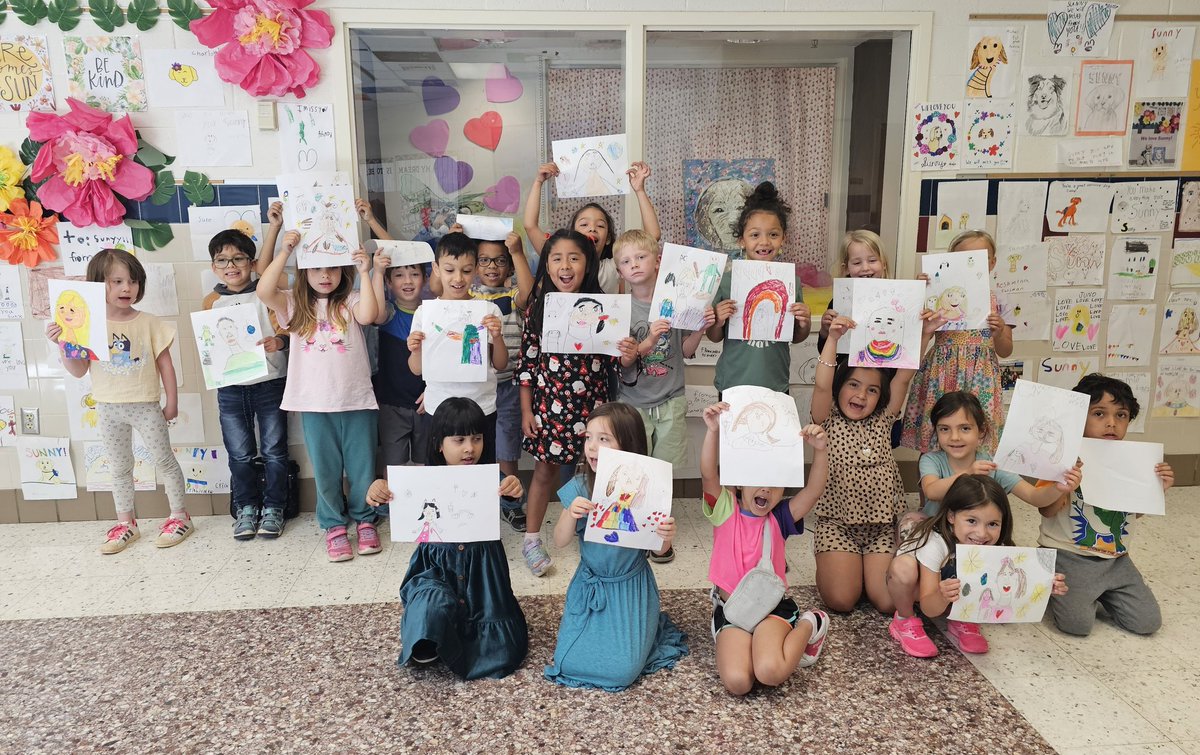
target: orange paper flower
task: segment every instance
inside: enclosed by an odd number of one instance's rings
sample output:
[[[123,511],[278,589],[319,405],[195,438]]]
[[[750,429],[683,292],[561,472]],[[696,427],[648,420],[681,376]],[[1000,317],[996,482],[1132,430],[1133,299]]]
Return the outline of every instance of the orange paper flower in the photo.
[[[54,245],[60,242],[56,226],[59,217],[53,214],[43,217],[43,209],[40,203],[17,197],[10,203],[8,212],[0,213],[0,258],[11,264],[24,264],[32,269],[42,262],[56,259]]]

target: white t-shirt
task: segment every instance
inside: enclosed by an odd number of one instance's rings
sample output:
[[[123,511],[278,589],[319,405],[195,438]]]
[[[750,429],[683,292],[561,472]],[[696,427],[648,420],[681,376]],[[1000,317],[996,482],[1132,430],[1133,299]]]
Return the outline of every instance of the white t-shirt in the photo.
[[[469,398],[478,404],[485,415],[494,413],[496,408],[497,378],[489,350],[489,356],[485,357],[487,366],[486,380],[479,382],[469,382],[425,381],[424,406],[425,412],[432,415],[444,400],[454,397]],[[426,332],[427,329],[423,322],[424,307],[418,307],[413,316],[411,332]],[[494,315],[498,318],[503,318],[500,310],[493,302],[487,302],[485,315]]]
[[[946,562],[950,554],[950,549],[942,536],[935,532],[931,532],[926,542],[918,548],[910,544],[899,551],[899,555],[913,554],[919,563],[934,572],[940,574],[942,567]]]

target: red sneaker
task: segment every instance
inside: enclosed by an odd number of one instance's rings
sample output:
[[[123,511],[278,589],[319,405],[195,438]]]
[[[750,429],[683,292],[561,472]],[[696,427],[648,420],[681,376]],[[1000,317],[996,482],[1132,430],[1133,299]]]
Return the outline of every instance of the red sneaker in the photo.
[[[889,634],[898,641],[904,652],[911,656],[921,658],[928,658],[938,655],[938,649],[925,632],[922,620],[916,616],[904,618],[895,613],[889,627]]]
[[[988,642],[982,634],[978,624],[951,620],[947,620],[947,636],[963,653],[976,654],[984,654],[988,652],[989,648]]]

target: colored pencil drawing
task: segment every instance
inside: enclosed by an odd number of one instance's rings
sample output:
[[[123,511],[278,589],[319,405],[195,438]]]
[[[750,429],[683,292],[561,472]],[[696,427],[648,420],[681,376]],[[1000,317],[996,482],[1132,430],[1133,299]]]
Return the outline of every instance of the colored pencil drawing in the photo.
[[[1102,233],[1107,229],[1109,222],[1109,213],[1115,191],[1114,184],[1084,181],[1065,180],[1050,182],[1047,199],[1045,216],[1048,228],[1059,233]]]
[[[225,448],[218,446],[173,446],[172,450],[182,469],[185,480],[185,493],[196,495],[230,493],[230,473]]]
[[[96,492],[109,492],[113,490],[112,476],[109,460],[104,450],[104,444],[100,442],[86,442],[84,446],[85,490]],[[154,490],[156,486],[156,469],[149,450],[140,439],[134,441],[132,450],[134,462],[132,473],[134,489],[138,491]]]
[[[925,306],[941,315],[947,321],[939,330],[978,330],[984,327],[990,308],[990,276],[986,251],[974,251],[921,255],[922,270],[928,277],[928,285],[925,294]]]
[[[970,27],[967,34],[969,57],[965,94],[967,98],[1011,97],[1015,78],[1010,65],[1010,57],[1017,62],[1021,59],[1022,27]]]
[[[737,303],[737,309],[728,331],[728,337],[739,340],[758,341],[779,341],[790,342],[793,334],[795,320],[790,311],[791,304],[795,301],[796,287],[795,280],[795,265],[790,263],[735,260],[732,264],[730,297]]]
[[[1200,239],[1188,239],[1176,238],[1174,245],[1170,277],[1170,285],[1174,287],[1200,287]]]
[[[998,466],[1006,470],[1046,480],[1061,480],[1066,470],[1074,465],[1088,410],[1088,395],[1048,385],[1019,380],[1014,388],[1013,397],[995,457]]]
[[[958,168],[961,160],[958,143],[960,139],[958,123],[961,116],[961,106],[957,103],[915,103],[913,110],[913,116],[915,123],[915,130],[910,150],[913,170],[944,170]]]
[[[563,198],[630,194],[630,187],[627,174],[630,164],[625,133],[579,139],[556,140],[552,142],[553,159],[560,171],[556,179],[556,194]]]
[[[685,330],[696,330],[704,326],[704,311],[711,305],[726,264],[727,255],[673,244],[665,243],[661,257],[658,274],[650,309],[651,319],[669,319],[673,327]]]
[[[68,426],[67,433],[73,441],[100,441],[101,437],[98,425],[98,414],[97,403],[92,393],[90,372],[79,379],[73,379],[65,381]]]
[[[980,180],[939,183],[936,213],[933,219],[933,248],[946,249],[957,234],[965,230],[983,229],[986,225],[988,182]]]
[[[1144,96],[1155,97],[1184,96],[1187,92],[1191,62],[1196,30],[1194,26],[1167,26],[1156,24],[1140,30],[1140,36],[1137,61],[1135,69],[1137,91]]]
[[[737,244],[735,221],[753,187],[764,181],[776,181],[775,160],[770,158],[748,158],[728,160],[684,160],[684,221],[687,245],[726,253],[738,259],[743,252]]]
[[[425,380],[444,380],[454,382],[481,382],[487,379],[490,364],[487,329],[482,325],[487,313],[487,301],[463,301],[429,300],[422,304],[422,321],[425,332],[425,339],[422,344],[422,374]]]
[[[1103,56],[1107,54],[1109,40],[1115,21],[1118,4],[1102,2],[1085,2],[1081,0],[1051,0],[1045,21],[1050,54],[1057,56]]]
[[[984,107],[968,103],[966,118],[966,148],[963,154],[963,168],[994,169],[1005,169],[1011,167],[1015,113],[1015,104],[1010,101],[991,101]]]
[[[387,471],[388,484],[393,496],[391,507],[391,539],[396,542],[435,543],[440,542],[457,543],[498,540],[500,515],[498,489],[501,476],[498,464],[428,467],[388,466]]]
[[[1107,350],[1106,364],[1111,367],[1126,367],[1149,366],[1153,352],[1153,339],[1154,327],[1157,316],[1157,306],[1153,304],[1114,305],[1109,312],[1107,332]]]
[[[1098,350],[1098,337],[1101,324],[1105,290],[1101,289],[1057,289],[1054,306],[1052,341],[1052,350],[1064,352],[1093,352]]]
[[[960,598],[952,604],[949,617],[954,620],[993,624],[1033,622],[1040,621],[1048,604],[1053,584],[1056,555],[1054,549],[956,544],[957,577],[960,581]]]
[[[1047,284],[1051,286],[1099,285],[1103,283],[1103,275],[1105,244],[1105,236],[1101,234],[1080,234],[1068,236],[1056,236],[1049,239],[1046,243]]]
[[[1008,251],[1001,254],[992,273],[992,287],[998,294],[1006,297],[1014,294],[1045,290],[1047,285],[1047,258],[1045,245],[1041,242],[1025,245],[1006,245]]]
[[[94,361],[109,361],[111,357],[107,348],[105,284],[51,279],[48,283],[50,298],[53,302],[52,319],[62,330],[58,338],[59,347],[66,358]]]
[[[1200,362],[1190,358],[1165,357],[1158,360],[1158,373],[1151,415],[1156,418],[1189,418],[1200,417]]]
[[[1200,353],[1200,292],[1186,291],[1173,291],[1169,297],[1164,312],[1159,340],[1159,353],[1166,355],[1196,355]]]
[[[327,184],[309,180],[308,175],[279,177],[277,181],[284,206],[284,226],[299,231],[302,237],[296,248],[297,267],[301,269],[320,267],[353,265],[351,254],[358,246],[358,220],[354,205],[353,187],[345,184]]]
[[[17,441],[19,470],[22,492],[26,500],[71,500],[77,496],[75,475],[70,453],[69,438],[18,436]]]
[[[581,294],[551,293],[546,296],[543,315],[544,329],[541,347],[548,353],[620,355],[616,344],[630,334],[631,309],[630,296],[626,294]]]
[[[0,447],[10,447],[16,445],[16,429],[17,425],[15,403],[14,398],[10,396],[0,396]]]
[[[925,294],[925,284],[921,281],[898,281],[882,279],[858,279],[853,288],[852,317],[858,326],[850,331],[850,362],[851,366],[885,367],[912,369],[919,367],[921,330],[920,315]]]
[[[757,386],[737,386],[725,390],[721,398],[730,404],[730,409],[721,415],[720,452],[721,483],[725,485],[750,484],[749,477],[759,479],[761,485],[803,486],[804,482],[800,432],[802,428],[795,401],[788,395]]]
[[[191,313],[193,332],[206,385],[210,389],[240,384],[266,376],[269,371],[264,347],[258,343],[263,336],[256,306],[238,306]]]
[[[1117,238],[1114,242],[1109,264],[1108,291],[1109,298],[1119,300],[1136,300],[1153,299],[1157,280],[1161,239],[1157,236],[1136,237],[1132,236],[1123,236]]]
[[[657,549],[662,547],[662,539],[656,534],[657,526],[671,515],[671,491],[672,468],[669,463],[649,457],[608,448],[601,448],[596,469],[596,481],[592,493],[592,500],[595,506],[588,518],[584,533],[584,540],[631,548]]]

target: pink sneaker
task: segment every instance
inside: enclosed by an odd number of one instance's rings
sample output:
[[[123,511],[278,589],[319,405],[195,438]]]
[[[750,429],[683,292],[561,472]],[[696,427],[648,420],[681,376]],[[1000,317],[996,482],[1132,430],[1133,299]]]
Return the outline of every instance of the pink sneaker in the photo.
[[[819,610],[813,610],[807,612],[800,617],[800,621],[806,621],[813,625],[813,631],[805,648],[802,656],[798,664],[798,668],[805,668],[814,665],[820,656],[824,643],[828,636],[829,618],[826,612]]]
[[[359,555],[368,555],[378,553],[382,550],[380,539],[374,523],[364,522],[357,523],[357,535],[358,551]]]
[[[889,628],[890,635],[899,642],[904,652],[911,656],[921,658],[928,658],[938,655],[938,649],[925,632],[922,620],[916,616],[906,618],[900,617],[897,612],[891,622]]]
[[[326,543],[328,559],[332,562],[339,562],[351,560],[354,556],[345,526],[336,526],[326,532]]]
[[[988,652],[989,648],[988,642],[981,632],[978,624],[951,620],[947,620],[947,629],[946,633],[949,639],[958,647],[961,652],[971,654],[984,654]]]

